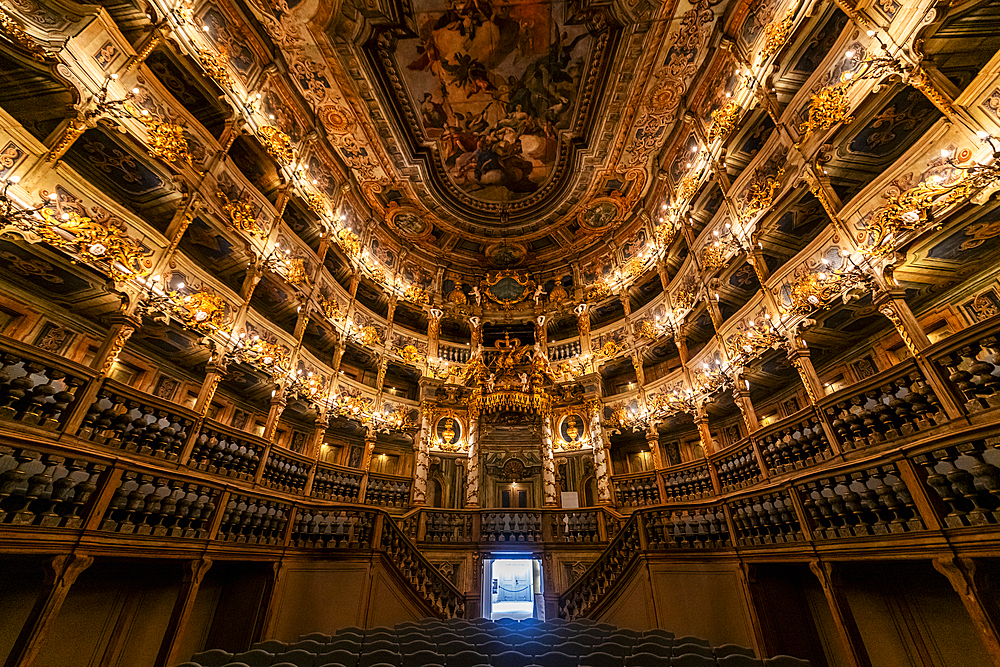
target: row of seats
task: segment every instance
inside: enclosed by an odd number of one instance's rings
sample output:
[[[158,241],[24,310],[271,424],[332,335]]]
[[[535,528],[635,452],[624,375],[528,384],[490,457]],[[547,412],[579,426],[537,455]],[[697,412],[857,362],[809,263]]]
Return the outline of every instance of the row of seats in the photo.
[[[763,661],[756,659],[751,649],[732,645],[710,647],[707,641],[694,637],[675,637],[665,630],[631,631],[589,621],[497,623],[483,619],[403,623],[393,628],[344,628],[332,636],[314,632],[290,644],[272,640],[256,643],[248,652],[235,654],[219,650],[200,653],[182,667],[808,667],[808,662],[782,656]]]

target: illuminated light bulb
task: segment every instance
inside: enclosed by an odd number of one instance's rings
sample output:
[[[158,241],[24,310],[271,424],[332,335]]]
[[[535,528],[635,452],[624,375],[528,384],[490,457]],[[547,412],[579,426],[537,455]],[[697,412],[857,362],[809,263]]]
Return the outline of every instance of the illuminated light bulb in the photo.
[[[207,33],[210,32],[210,26],[206,24],[207,25],[203,25],[203,31]]]
[[[868,37],[872,37],[875,36],[876,32],[877,31],[872,30],[868,30],[866,34],[867,34]]]
[[[112,80],[116,80],[120,77],[119,76],[116,72],[115,74],[111,74],[110,77]]]
[[[9,183],[15,184],[19,183],[21,177],[19,176],[14,176],[9,179]]]
[[[853,74],[853,72],[845,72],[843,76],[844,76],[845,79],[849,79],[852,78]]]
[[[183,289],[185,288],[185,284],[184,282],[180,282],[177,286],[178,289]]]
[[[846,57],[849,58],[853,58],[853,57],[855,54],[856,53],[852,50],[848,50],[845,54]]]
[[[950,149],[944,148],[946,149],[941,149],[941,156],[945,158],[947,158],[951,156],[952,152]]]
[[[62,220],[69,220],[70,216],[69,213],[62,213],[60,217],[61,217]]]
[[[136,95],[137,95],[141,92],[139,88],[138,87],[134,87],[131,92]]]
[[[976,132],[976,134],[979,139],[984,140],[988,139],[991,135],[987,132],[982,130],[980,130]]]
[[[826,278],[826,274],[823,272],[821,272],[817,274],[819,279],[821,280],[825,280]]]

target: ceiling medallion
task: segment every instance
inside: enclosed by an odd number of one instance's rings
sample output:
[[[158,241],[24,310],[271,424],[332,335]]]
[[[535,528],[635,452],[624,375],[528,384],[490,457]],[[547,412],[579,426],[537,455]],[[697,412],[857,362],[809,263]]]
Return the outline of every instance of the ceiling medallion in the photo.
[[[607,196],[593,198],[578,215],[578,221],[582,227],[590,231],[602,231],[613,229],[620,220],[624,219],[627,212],[621,197]]]
[[[528,250],[526,246],[518,243],[511,243],[506,240],[498,244],[491,245],[486,249],[485,254],[488,262],[492,265],[499,268],[517,266],[523,263],[529,255]]]
[[[434,226],[424,218],[422,213],[418,209],[407,206],[401,207],[393,201],[386,212],[386,221],[391,228],[404,237],[410,240],[423,240],[430,236]]]

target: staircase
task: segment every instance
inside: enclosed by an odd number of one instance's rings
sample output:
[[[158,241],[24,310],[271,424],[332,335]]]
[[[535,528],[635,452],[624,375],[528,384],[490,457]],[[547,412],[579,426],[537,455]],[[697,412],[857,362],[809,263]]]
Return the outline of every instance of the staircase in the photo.
[[[333,636],[316,633],[305,635],[292,644],[270,640],[255,644],[250,651],[237,654],[216,650],[196,654],[191,661],[177,667],[592,667],[810,667],[810,662],[786,656],[776,656],[763,661],[755,658],[752,649],[733,645],[710,647],[707,641],[694,637],[675,637],[672,633],[658,629],[641,632],[586,620],[541,622],[536,620],[495,622],[484,619],[451,619],[403,623],[393,628],[381,627],[366,630],[355,627],[341,629]]]

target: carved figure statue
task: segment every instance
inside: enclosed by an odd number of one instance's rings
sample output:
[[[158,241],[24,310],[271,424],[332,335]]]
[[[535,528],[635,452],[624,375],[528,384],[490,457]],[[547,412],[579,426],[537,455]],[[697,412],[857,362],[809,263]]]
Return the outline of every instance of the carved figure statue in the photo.
[[[480,290],[478,286],[473,286],[471,289],[473,295],[477,305],[481,305],[481,301],[482,297]]]
[[[522,392],[527,393],[529,390],[529,375],[525,372],[521,372],[519,375],[519,379],[521,380],[522,386]]]
[[[547,293],[542,285],[538,285],[535,290],[533,297],[535,304],[539,305],[542,297]]]
[[[495,374],[491,372],[485,383],[486,387],[489,392],[493,392],[495,387]]]

